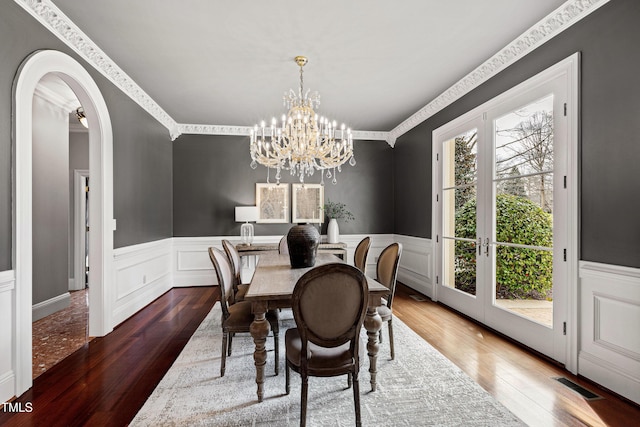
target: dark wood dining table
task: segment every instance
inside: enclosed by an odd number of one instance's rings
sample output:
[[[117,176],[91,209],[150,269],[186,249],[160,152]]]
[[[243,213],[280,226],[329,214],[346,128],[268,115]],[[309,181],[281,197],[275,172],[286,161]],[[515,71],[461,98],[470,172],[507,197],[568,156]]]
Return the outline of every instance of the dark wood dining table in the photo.
[[[264,395],[265,366],[267,361],[266,340],[270,331],[270,326],[265,314],[268,310],[291,307],[293,290],[299,278],[313,267],[291,269],[289,256],[274,252],[260,254],[245,300],[251,301],[254,318],[250,330],[255,345],[254,358],[256,369],[256,377],[258,401],[262,402]],[[364,323],[368,338],[367,351],[370,363],[369,367],[371,390],[376,391],[376,363],[379,346],[378,333],[382,325],[382,321],[377,311],[377,307],[381,305],[382,298],[388,293],[388,289],[382,284],[371,278],[367,277],[369,289],[369,301]],[[341,258],[331,254],[317,254],[315,266],[334,262],[345,263]]]

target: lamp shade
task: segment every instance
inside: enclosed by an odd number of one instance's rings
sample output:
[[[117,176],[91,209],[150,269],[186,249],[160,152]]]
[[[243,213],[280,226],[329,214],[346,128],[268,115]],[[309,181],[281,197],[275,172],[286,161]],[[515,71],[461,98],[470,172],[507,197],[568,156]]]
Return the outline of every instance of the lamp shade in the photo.
[[[259,218],[259,211],[257,206],[235,206],[235,222],[256,222]]]

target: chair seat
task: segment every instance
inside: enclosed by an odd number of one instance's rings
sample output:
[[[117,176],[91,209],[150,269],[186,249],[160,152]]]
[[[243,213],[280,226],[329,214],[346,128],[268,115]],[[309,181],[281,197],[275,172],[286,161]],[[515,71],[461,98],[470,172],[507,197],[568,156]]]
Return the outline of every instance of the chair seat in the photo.
[[[314,375],[321,376],[323,371],[330,376],[336,375],[336,372],[348,372],[352,370],[353,362],[349,350],[349,342],[337,347],[331,348],[321,347],[309,342],[308,349],[311,354],[308,360],[308,369],[314,371]],[[286,353],[287,359],[294,367],[300,367],[301,360],[302,342],[297,328],[291,328],[286,331],[285,338]]]
[[[377,307],[378,314],[379,314],[382,319],[383,322],[386,321],[391,318],[392,314],[392,310],[385,305],[382,305]]]
[[[236,288],[238,288],[234,298],[235,298],[236,303],[237,302],[243,301],[246,294],[249,288],[249,284],[241,284]]]

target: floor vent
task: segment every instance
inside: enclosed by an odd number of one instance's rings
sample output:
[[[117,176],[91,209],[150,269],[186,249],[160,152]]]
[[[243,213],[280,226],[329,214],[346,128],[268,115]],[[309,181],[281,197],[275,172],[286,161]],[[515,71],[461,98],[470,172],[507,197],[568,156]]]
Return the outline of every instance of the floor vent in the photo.
[[[552,379],[554,379],[572,390],[580,395],[586,400],[595,400],[602,399],[602,397],[590,391],[570,380],[564,377],[556,377]]]
[[[413,295],[409,295],[409,297],[416,301],[421,302],[428,300],[425,297],[421,295],[411,294]]]

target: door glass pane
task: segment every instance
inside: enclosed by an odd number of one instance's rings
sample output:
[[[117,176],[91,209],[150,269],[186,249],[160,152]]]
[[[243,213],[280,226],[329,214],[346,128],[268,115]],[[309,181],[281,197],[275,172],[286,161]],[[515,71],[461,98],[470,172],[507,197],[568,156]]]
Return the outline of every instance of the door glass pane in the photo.
[[[441,192],[442,196],[443,232],[443,285],[474,295],[476,291],[476,228],[477,224],[476,209],[477,181],[477,129],[471,129],[443,143],[443,171]]]
[[[445,258],[443,280],[443,285],[452,288],[474,295],[476,294],[476,251],[477,249],[475,241],[466,241],[462,240],[445,238],[443,241],[444,252]]]
[[[553,268],[553,158],[554,154],[553,137],[553,94],[537,101],[509,113],[495,120],[494,133],[495,150],[494,155],[494,229],[495,261],[494,288],[496,305],[552,328]]]

